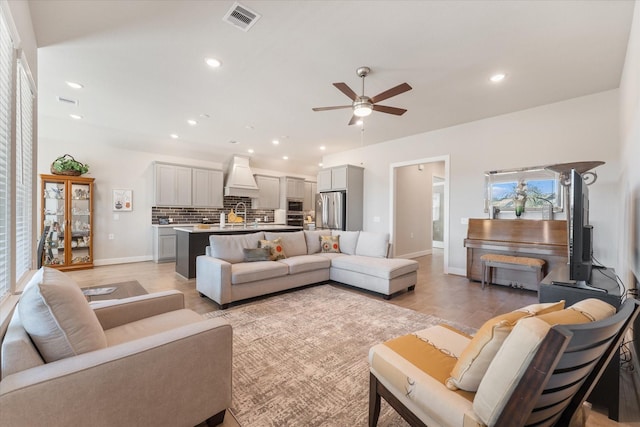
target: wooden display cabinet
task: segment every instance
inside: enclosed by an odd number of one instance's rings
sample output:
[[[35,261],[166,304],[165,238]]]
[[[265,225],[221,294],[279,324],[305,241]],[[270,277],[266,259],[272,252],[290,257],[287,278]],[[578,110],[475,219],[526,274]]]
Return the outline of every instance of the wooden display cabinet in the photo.
[[[44,242],[42,265],[63,270],[87,269],[93,267],[93,192],[94,178],[59,175],[41,175],[42,202],[41,207],[41,231],[47,230]]]

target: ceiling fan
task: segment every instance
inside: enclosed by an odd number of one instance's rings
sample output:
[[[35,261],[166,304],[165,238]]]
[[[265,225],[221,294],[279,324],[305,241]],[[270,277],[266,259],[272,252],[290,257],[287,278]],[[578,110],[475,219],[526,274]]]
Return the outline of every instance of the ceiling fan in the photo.
[[[362,78],[362,95],[358,96],[346,83],[333,83],[334,86],[353,101],[351,105],[324,107],[319,107],[313,108],[313,111],[322,111],[351,108],[353,109],[353,116],[348,125],[353,125],[361,118],[370,115],[374,110],[385,113],[397,115],[403,114],[408,110],[394,107],[379,105],[376,103],[408,91],[413,88],[406,82],[385,91],[371,98],[364,95],[364,82],[365,78],[371,71],[370,67],[363,66],[356,70],[357,75]]]

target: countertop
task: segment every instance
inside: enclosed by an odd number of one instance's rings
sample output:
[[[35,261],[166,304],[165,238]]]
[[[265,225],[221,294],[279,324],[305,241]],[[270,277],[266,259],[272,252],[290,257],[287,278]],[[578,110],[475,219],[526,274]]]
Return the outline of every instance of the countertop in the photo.
[[[197,225],[201,225],[201,223],[191,223],[181,224],[172,223],[168,224],[152,224],[152,227],[159,228],[191,228]],[[280,223],[266,223],[260,222],[261,225],[266,226],[271,226],[275,225],[280,226],[286,226],[286,224]],[[219,224],[206,224],[213,228],[219,228]],[[235,229],[239,229],[243,227],[235,224]],[[249,223],[247,228],[252,227],[254,223]],[[225,229],[230,228],[229,224],[228,222]]]
[[[226,233],[235,231],[240,232],[263,231],[288,230],[303,230],[303,227],[299,226],[288,226],[283,224],[263,223],[257,223],[260,225],[256,226],[252,223],[248,223],[245,229],[244,224],[237,224],[233,225],[227,224],[223,229],[218,225],[213,224],[209,225],[209,228],[195,228],[192,226],[186,226],[182,225],[178,226],[174,226],[174,230],[190,233],[211,233],[222,232]]]

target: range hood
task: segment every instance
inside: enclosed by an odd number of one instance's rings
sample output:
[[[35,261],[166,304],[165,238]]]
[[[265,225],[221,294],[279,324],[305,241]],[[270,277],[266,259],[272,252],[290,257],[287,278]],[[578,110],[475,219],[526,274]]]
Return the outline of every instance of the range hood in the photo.
[[[258,198],[259,189],[258,188],[249,165],[249,158],[241,156],[233,156],[228,171],[224,191],[224,196],[232,196]]]

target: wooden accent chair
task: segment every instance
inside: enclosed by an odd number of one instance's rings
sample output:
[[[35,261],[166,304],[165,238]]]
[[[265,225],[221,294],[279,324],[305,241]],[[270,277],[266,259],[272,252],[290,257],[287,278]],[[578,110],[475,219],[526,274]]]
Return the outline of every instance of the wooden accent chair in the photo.
[[[394,358],[379,361],[375,370],[373,361],[377,346],[369,353],[372,364],[370,380],[369,427],[377,426],[382,396],[411,426],[439,425],[520,427],[525,426],[569,426],[572,418],[582,406],[620,345],[628,328],[640,312],[640,301],[628,298],[616,314],[590,323],[548,326],[542,327],[543,321],[533,317],[520,320],[490,363],[476,393],[471,393],[464,399],[453,395],[457,394],[430,376],[412,378],[407,373],[405,390],[397,388],[398,373],[418,372],[411,362],[400,358],[401,369],[383,365]],[[422,380],[421,390],[414,385]],[[420,401],[432,401],[425,406]],[[528,338],[536,335],[537,342]],[[393,376],[388,373],[395,373],[396,378],[385,378]],[[524,349],[529,342],[529,350]]]

